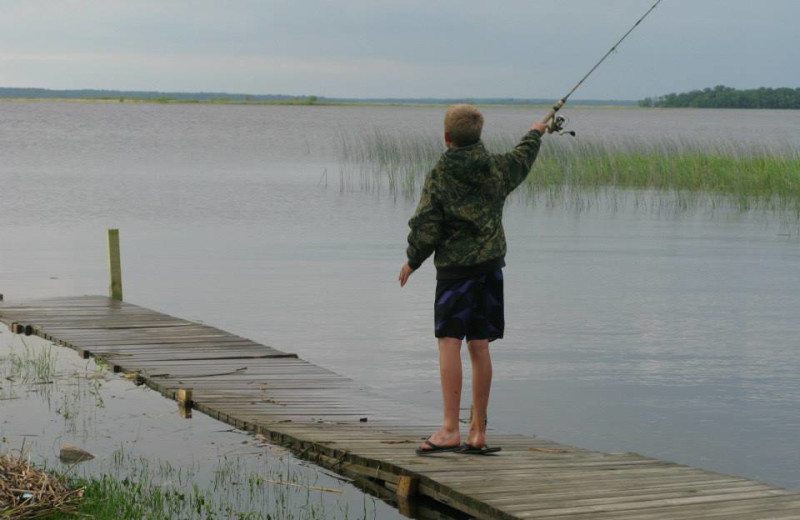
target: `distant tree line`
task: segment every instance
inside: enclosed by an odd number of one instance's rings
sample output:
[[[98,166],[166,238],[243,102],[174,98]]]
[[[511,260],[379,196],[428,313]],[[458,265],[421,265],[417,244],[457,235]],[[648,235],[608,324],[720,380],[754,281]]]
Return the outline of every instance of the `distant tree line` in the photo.
[[[708,88],[682,93],[673,93],[654,98],[649,97],[639,101],[639,105],[645,107],[658,107],[677,108],[684,107],[707,108],[751,108],[774,109],[800,109],[800,88],[793,89],[789,88],[764,88],[740,90],[720,85],[713,88]]]

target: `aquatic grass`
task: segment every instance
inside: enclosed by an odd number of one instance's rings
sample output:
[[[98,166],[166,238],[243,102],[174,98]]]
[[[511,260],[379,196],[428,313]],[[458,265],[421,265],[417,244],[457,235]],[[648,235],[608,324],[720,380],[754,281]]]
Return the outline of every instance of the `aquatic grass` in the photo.
[[[594,196],[608,197],[608,190],[633,190],[663,199],[676,207],[686,209],[700,205],[725,206],[744,211],[757,209],[787,211],[800,215],[800,152],[793,149],[776,149],[728,143],[696,143],[679,140],[646,141],[640,140],[593,140],[561,138],[548,136],[531,173],[522,187],[521,193],[531,202],[543,199],[551,204],[581,205]],[[411,197],[416,196],[426,173],[431,169],[444,149],[438,134],[409,134],[391,135],[376,131],[362,136],[343,136],[340,156],[343,172],[358,172],[361,190],[387,189]],[[496,152],[510,150],[517,142],[517,136],[497,136],[486,140],[487,149]]]
[[[340,159],[343,164],[355,166],[360,176],[358,188],[370,190],[377,189],[386,184],[392,191],[411,193],[420,188],[425,173],[436,161],[444,149],[439,134],[404,134],[397,136],[377,129],[370,133],[346,136],[342,135],[340,142]]]
[[[88,476],[73,476],[62,474],[61,478],[73,489],[83,489],[83,500],[74,514],[61,514],[51,517],[56,519],[77,517],[166,520],[176,518],[223,518],[252,519],[349,518],[349,513],[335,502],[324,502],[315,491],[340,493],[339,489],[313,487],[313,480],[303,476],[288,464],[284,467],[257,468],[241,457],[221,459],[213,473],[213,479],[207,486],[198,484],[198,467],[176,468],[170,464],[133,456],[120,449],[112,455],[113,466],[105,474]]]
[[[28,384],[48,384],[52,382],[56,372],[57,354],[51,346],[41,349],[35,349],[30,347],[22,336],[15,337],[22,345],[22,349],[10,349],[8,354],[0,357],[2,364],[2,375],[8,380]]]
[[[50,343],[34,338],[26,338],[22,336],[14,336],[0,350],[0,379],[8,383],[0,386],[0,401],[20,398],[20,394],[34,394],[40,397],[50,411],[63,419],[66,432],[77,433],[91,431],[95,414],[94,410],[106,406],[101,390],[109,375],[101,368],[90,370],[90,361],[82,371],[59,369],[59,348]]]

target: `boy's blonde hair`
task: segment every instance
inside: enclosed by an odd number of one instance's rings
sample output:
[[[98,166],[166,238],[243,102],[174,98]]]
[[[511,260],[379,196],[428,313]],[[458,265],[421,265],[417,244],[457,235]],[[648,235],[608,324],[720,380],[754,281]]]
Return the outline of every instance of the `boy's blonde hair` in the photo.
[[[458,104],[450,107],[445,114],[444,123],[444,130],[448,135],[455,146],[464,146],[472,144],[476,142],[480,139],[484,120],[482,115],[474,106],[466,104]]]

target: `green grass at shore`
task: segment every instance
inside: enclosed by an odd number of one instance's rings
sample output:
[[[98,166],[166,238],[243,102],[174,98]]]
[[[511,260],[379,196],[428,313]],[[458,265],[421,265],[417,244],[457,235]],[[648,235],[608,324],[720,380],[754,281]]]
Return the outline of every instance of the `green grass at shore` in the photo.
[[[122,520],[170,520],[178,518],[259,520],[294,519],[345,519],[367,515],[375,509],[364,502],[362,511],[349,511],[349,505],[340,498],[344,492],[339,485],[332,487],[319,486],[308,474],[293,467],[288,463],[259,467],[247,458],[236,457],[219,459],[210,482],[199,484],[196,466],[176,467],[164,461],[153,461],[140,457],[133,457],[120,450],[114,454],[112,470],[102,474],[89,476],[71,476],[67,473],[59,476],[72,489],[83,489],[83,496],[70,512],[56,512],[47,519],[104,518]]]
[[[526,187],[534,192],[555,187],[564,187],[584,189],[613,188],[704,194],[742,210],[759,209],[800,210],[800,155],[788,151],[782,152],[706,145],[702,148],[678,143],[643,144],[634,142],[620,145],[576,144],[546,147],[526,183]]]
[[[755,209],[800,211],[800,153],[796,150],[770,150],[763,148],[729,145],[697,144],[675,141],[646,142],[642,141],[599,141],[546,137],[537,160],[521,191],[533,200],[543,195],[550,200],[611,189],[646,191],[668,196],[683,195],[715,204],[731,206],[743,211]],[[435,134],[394,136],[377,132],[361,137],[342,137],[339,156],[346,171],[359,171],[361,188],[374,189],[386,186],[391,190],[413,196],[420,187],[425,175],[437,161],[443,150],[440,136]],[[497,152],[511,149],[516,144],[517,138],[503,137],[487,140],[487,148]]]

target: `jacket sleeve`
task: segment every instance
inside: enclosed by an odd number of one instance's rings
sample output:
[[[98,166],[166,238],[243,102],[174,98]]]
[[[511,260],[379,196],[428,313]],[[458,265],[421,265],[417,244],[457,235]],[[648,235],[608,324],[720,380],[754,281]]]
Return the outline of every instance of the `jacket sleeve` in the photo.
[[[410,232],[408,236],[408,243],[407,254],[409,266],[413,269],[418,269],[423,262],[432,254],[441,240],[444,216],[441,204],[436,190],[437,170],[433,169],[426,177],[418,206],[415,213],[409,221]]]
[[[509,194],[524,181],[528,175],[540,149],[541,141],[541,134],[537,131],[533,130],[528,132],[511,152],[497,156],[498,166],[502,174],[502,182],[505,195]]]

